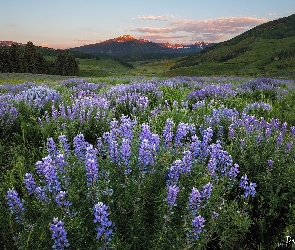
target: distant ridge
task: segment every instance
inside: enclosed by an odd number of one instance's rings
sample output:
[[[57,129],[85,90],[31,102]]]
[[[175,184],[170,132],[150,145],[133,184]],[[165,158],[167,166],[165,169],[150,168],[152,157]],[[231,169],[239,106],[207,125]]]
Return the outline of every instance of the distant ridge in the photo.
[[[93,54],[97,54],[122,55],[140,53],[177,53],[194,52],[198,52],[210,46],[215,45],[208,42],[197,42],[193,44],[187,45],[180,44],[160,43],[155,43],[145,39],[137,39],[130,35],[124,35],[116,38],[110,39],[99,43],[80,46],[80,47],[71,48],[70,50]]]
[[[15,42],[13,41],[0,41],[0,47],[5,46],[11,46],[12,44],[21,45],[19,46],[24,46],[24,44]]]

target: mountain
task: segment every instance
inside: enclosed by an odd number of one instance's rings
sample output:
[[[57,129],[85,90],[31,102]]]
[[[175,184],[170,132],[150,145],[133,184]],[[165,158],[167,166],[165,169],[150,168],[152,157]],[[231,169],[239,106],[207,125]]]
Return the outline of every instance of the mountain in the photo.
[[[24,46],[24,44],[15,42],[13,41],[0,41],[0,47],[4,46],[2,47],[7,46],[11,46],[12,44],[21,45],[19,46]]]
[[[255,27],[229,40],[207,48],[199,53],[192,55],[178,61],[170,70],[169,75],[197,75],[219,74],[228,75],[262,75],[283,74],[295,75],[295,13],[293,15],[265,23]]]
[[[116,38],[110,39],[103,42],[81,46],[79,47],[71,48],[72,51],[78,51],[86,53],[95,54],[123,55],[130,54],[156,53],[178,53],[193,52],[197,52],[201,51],[206,48],[213,45],[212,43],[199,42],[190,45],[176,44],[175,45],[168,43],[155,43],[148,40],[142,39],[137,39],[129,35],[124,35]]]

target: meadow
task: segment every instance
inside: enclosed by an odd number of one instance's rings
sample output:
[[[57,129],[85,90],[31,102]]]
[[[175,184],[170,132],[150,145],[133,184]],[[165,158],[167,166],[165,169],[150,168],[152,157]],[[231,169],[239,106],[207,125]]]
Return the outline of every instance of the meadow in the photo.
[[[184,77],[162,78],[137,76],[111,77],[74,78],[27,75],[25,82],[22,74],[6,75],[2,74],[0,80],[0,196],[0,244],[5,249],[259,249],[291,249],[295,240],[295,96],[294,81],[274,78],[226,77]]]

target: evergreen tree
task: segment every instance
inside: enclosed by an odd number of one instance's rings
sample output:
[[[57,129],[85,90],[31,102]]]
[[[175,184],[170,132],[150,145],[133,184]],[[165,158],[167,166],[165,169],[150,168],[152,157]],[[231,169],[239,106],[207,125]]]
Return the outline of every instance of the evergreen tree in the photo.
[[[56,57],[55,63],[56,73],[59,75],[66,75],[65,72],[65,68],[66,58],[64,54],[62,53],[58,53],[58,55]]]
[[[21,72],[22,70],[21,53],[19,45],[13,43],[9,49],[9,68],[10,66],[9,72]]]
[[[38,73],[37,60],[37,54],[36,49],[34,45],[30,40],[26,45],[24,51],[23,60],[24,72],[29,73]]]
[[[5,73],[10,71],[10,66],[9,55],[9,51],[8,47],[1,47],[0,50],[0,72],[1,72]]]
[[[78,75],[79,69],[78,64],[73,55],[69,53],[68,54],[62,53],[58,53],[55,62],[56,73],[59,75],[67,75],[69,76]]]
[[[76,61],[74,56],[73,55],[69,53],[68,55],[67,53],[66,60],[66,66],[65,64],[66,70],[66,74],[69,75],[73,75],[71,76],[78,75],[79,68],[78,65],[77,61]]]

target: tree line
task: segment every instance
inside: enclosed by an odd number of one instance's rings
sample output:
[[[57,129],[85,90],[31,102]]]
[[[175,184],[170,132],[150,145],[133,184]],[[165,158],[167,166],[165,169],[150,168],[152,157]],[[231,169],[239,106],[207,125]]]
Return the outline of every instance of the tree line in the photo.
[[[21,46],[17,44],[13,44],[9,46],[0,47],[0,72],[5,73],[22,73],[45,74],[49,74],[66,75],[71,76],[78,75],[79,71],[78,63],[73,55],[69,51],[65,52],[58,52],[54,60],[46,60],[44,56],[39,52],[37,48],[33,43],[29,41],[25,46]]]

